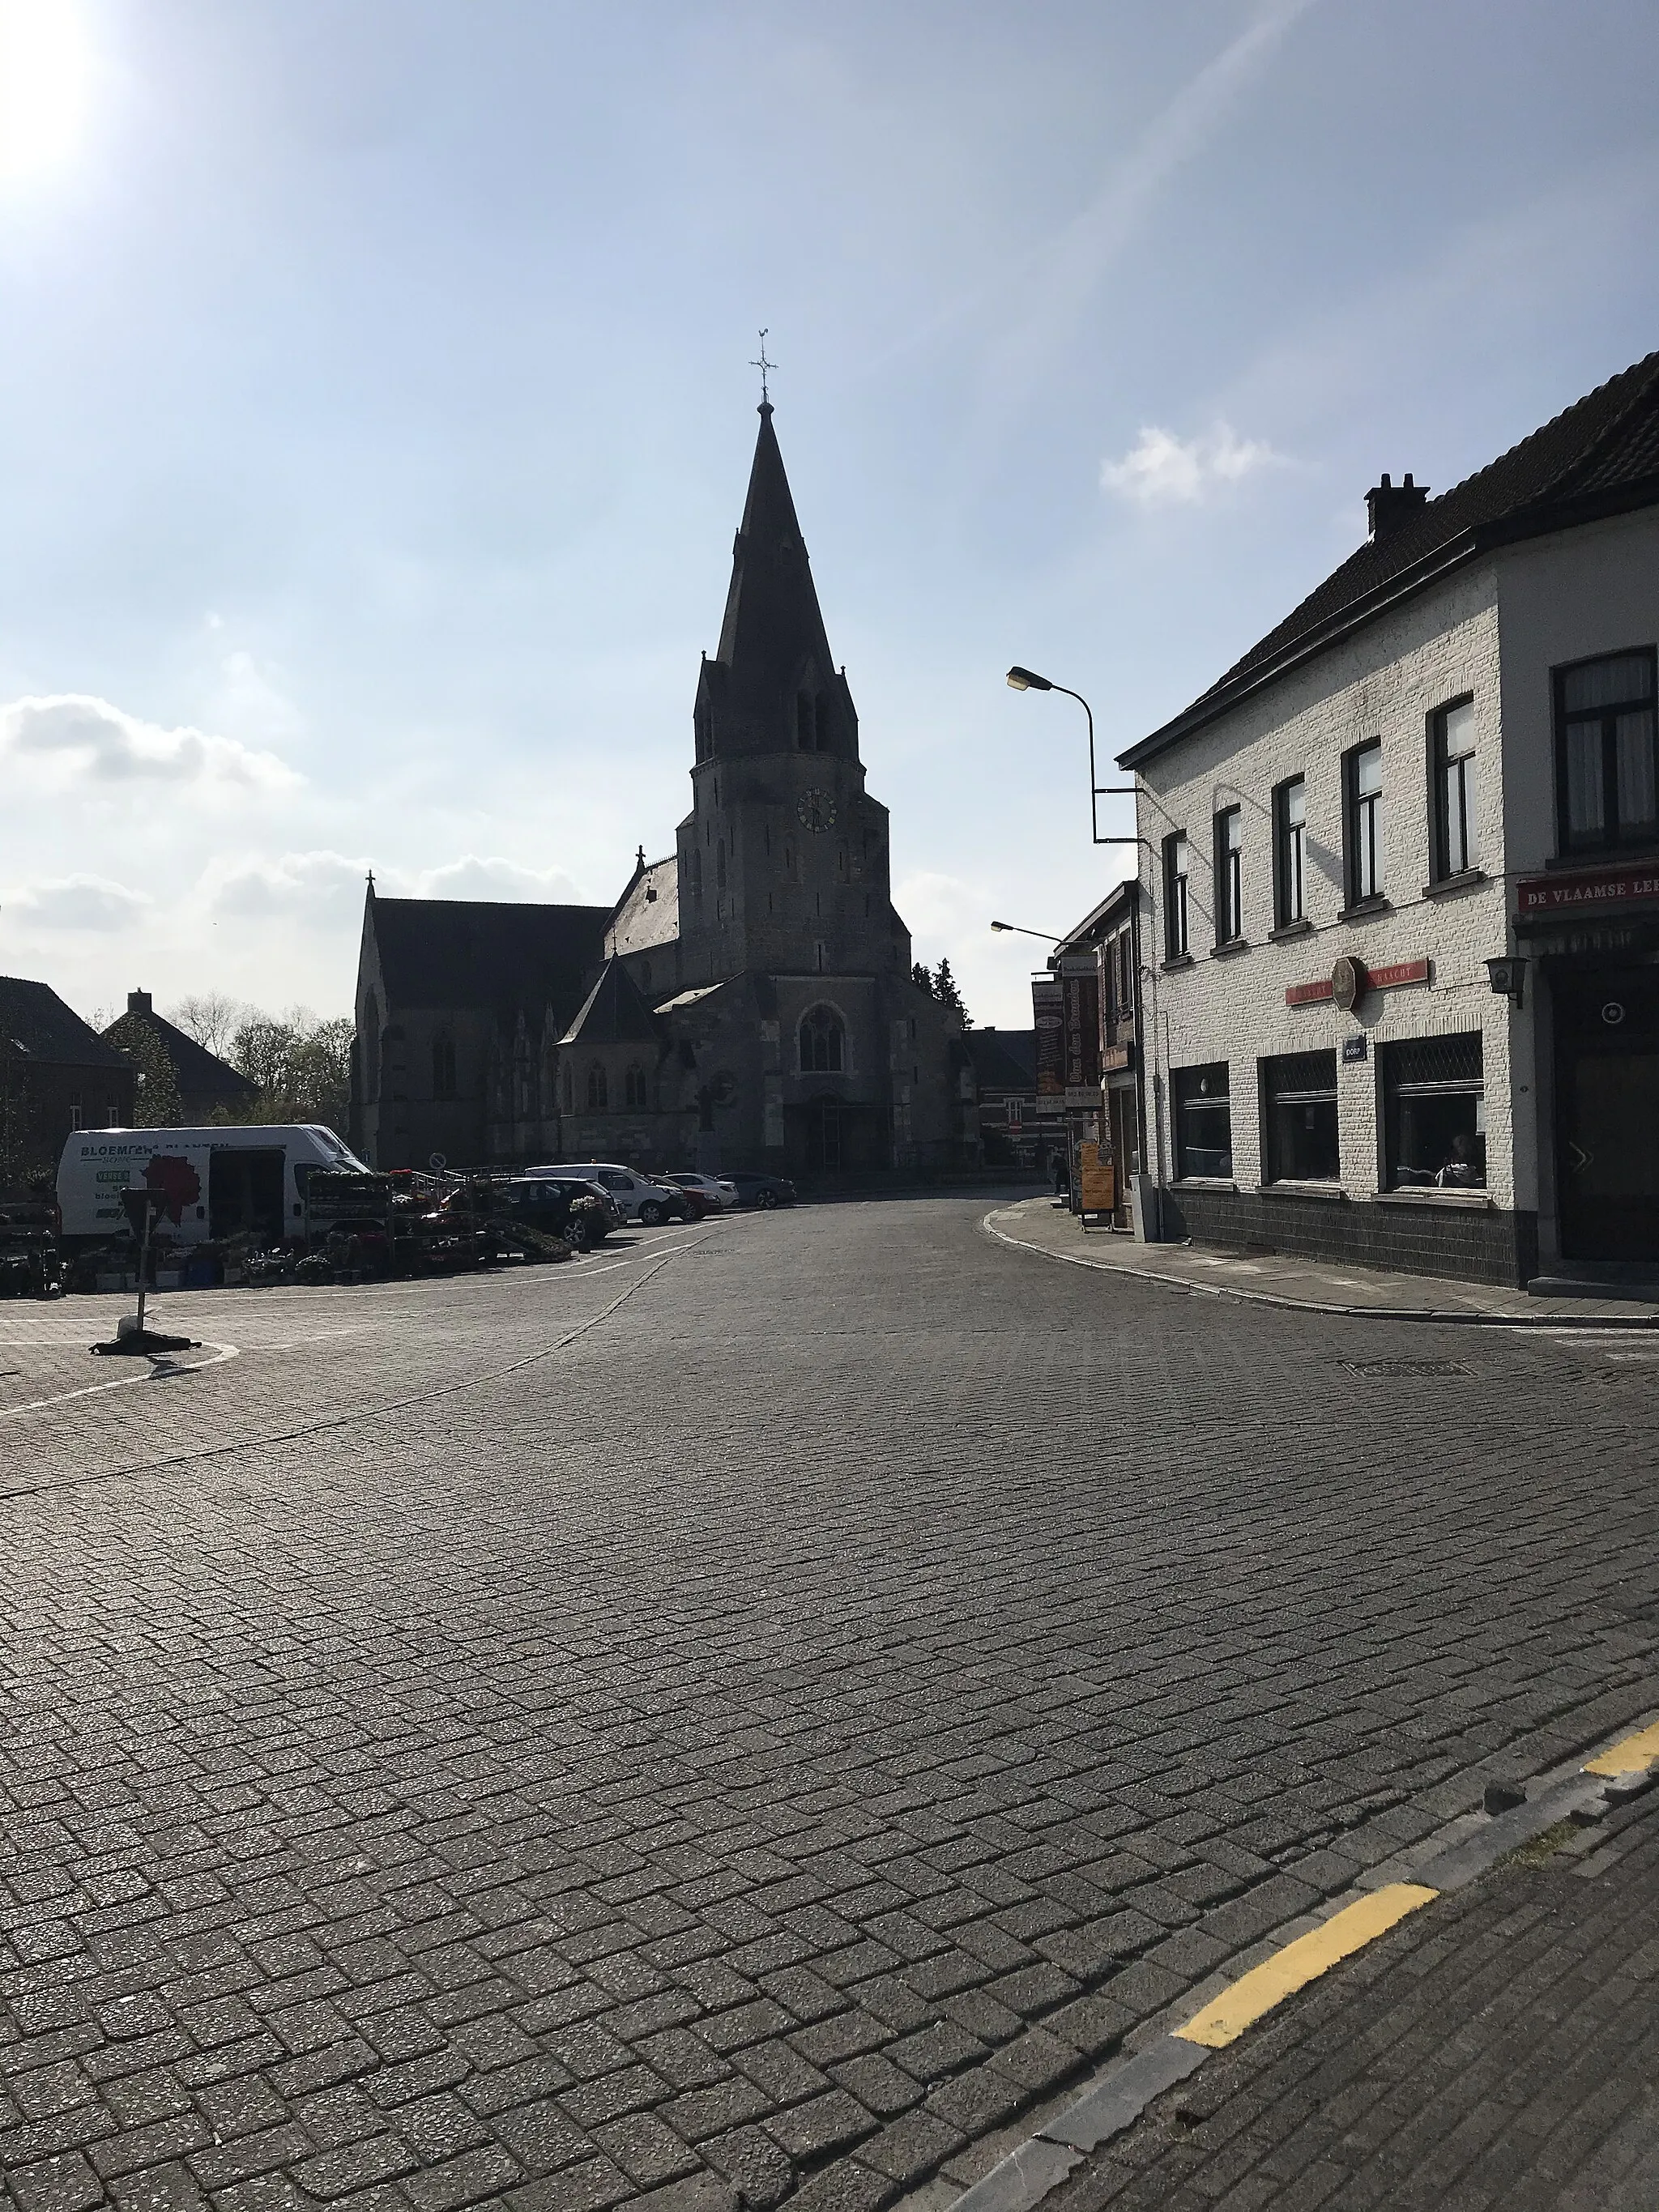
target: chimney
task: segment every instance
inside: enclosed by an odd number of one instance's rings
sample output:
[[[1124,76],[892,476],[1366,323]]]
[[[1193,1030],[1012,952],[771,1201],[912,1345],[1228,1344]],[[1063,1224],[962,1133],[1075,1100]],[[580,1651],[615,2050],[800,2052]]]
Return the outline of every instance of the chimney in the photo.
[[[1400,487],[1394,486],[1389,472],[1382,472],[1379,483],[1366,493],[1370,538],[1373,543],[1387,538],[1425,507],[1430,489],[1415,485],[1412,473],[1407,472]]]
[[[129,1013],[149,1015],[153,1012],[152,994],[143,990],[133,990],[128,994],[127,1008]]]

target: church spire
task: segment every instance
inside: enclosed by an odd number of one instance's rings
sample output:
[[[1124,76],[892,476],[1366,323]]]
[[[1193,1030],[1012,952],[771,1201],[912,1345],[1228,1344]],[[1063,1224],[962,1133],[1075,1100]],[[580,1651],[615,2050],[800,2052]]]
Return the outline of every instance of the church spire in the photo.
[[[757,409],[761,420],[740,526],[734,540],[732,575],[716,655],[703,669],[699,699],[700,755],[793,751],[804,742],[808,749],[856,755],[856,720],[844,678],[836,672],[768,397]]]

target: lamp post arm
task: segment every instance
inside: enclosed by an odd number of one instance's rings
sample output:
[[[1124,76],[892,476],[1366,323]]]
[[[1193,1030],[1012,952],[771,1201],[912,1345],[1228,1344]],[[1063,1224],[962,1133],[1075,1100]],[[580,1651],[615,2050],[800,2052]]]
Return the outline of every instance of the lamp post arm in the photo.
[[[1137,839],[1127,837],[1103,837],[1098,831],[1097,800],[1100,796],[1133,793],[1136,787],[1103,787],[1098,784],[1096,750],[1095,730],[1091,708],[1085,696],[1066,686],[1053,683],[1049,688],[1073,698],[1083,706],[1087,721],[1091,788],[1091,841],[1095,845],[1138,842]]]

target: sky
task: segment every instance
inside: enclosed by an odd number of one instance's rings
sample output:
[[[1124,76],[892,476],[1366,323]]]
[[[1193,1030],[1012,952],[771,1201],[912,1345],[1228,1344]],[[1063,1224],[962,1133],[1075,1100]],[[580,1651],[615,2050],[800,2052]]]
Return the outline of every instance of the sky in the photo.
[[[993,917],[1057,934],[1133,869],[1133,847],[1090,845],[1085,723],[1070,699],[1007,690],[1009,663],[1032,665],[1091,700],[1103,763],[1194,698],[1364,538],[1364,493],[1384,468],[1443,490],[1659,342],[1659,9],[1637,0],[1060,0],[703,4],[702,0],[0,0],[0,972],[41,977],[84,1014],[216,990],[273,1008],[350,1008],[366,871],[389,893],[610,902],[688,810],[697,656],[715,645],[754,436],[763,325],[779,432],[836,657],[848,666],[872,792],[890,807],[896,901],[928,963],[948,956],[979,1022],[1027,1027],[1037,939],[990,933]]]

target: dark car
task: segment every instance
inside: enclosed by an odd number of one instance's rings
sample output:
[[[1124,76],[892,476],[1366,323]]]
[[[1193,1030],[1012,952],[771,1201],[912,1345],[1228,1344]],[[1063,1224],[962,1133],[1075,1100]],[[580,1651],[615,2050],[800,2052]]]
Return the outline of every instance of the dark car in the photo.
[[[589,1218],[594,1225],[591,1241],[596,1242],[612,1231],[623,1225],[624,1217],[612,1194],[594,1178],[574,1175],[562,1175],[553,1170],[536,1168],[521,1178],[514,1178],[514,1185],[532,1190],[547,1189],[564,1193],[568,1200],[578,1198],[593,1201]]]
[[[508,1228],[517,1224],[545,1237],[560,1238],[576,1250],[584,1250],[603,1239],[614,1224],[614,1215],[603,1193],[580,1181],[516,1177],[489,1182],[458,1194],[453,1204],[479,1221]]]
[[[793,1182],[787,1178],[770,1174],[733,1171],[724,1177],[736,1186],[739,1206],[755,1206],[769,1210],[796,1203],[798,1194]]]

